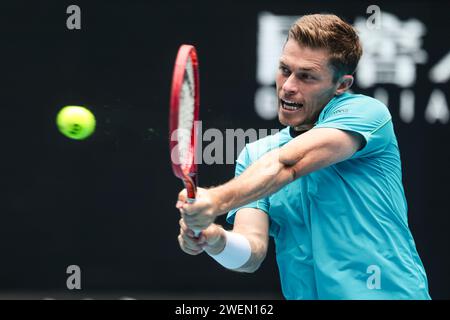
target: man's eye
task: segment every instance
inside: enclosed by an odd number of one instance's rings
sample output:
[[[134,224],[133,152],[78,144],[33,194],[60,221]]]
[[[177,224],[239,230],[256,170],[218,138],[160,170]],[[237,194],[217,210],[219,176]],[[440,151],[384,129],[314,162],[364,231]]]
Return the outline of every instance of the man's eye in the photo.
[[[287,67],[280,66],[279,68],[282,74],[285,75],[290,75],[290,73],[289,69],[285,68]]]
[[[309,80],[311,80],[315,78],[313,77],[309,74],[300,74],[300,78],[302,79]]]

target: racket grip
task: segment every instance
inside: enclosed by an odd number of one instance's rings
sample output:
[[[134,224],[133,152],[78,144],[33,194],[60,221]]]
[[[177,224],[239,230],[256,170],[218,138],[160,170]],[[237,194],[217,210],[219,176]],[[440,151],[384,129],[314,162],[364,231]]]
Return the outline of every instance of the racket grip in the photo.
[[[186,189],[187,193],[188,202],[193,203],[191,202],[195,201],[197,190],[196,184],[194,179],[191,176],[185,175],[183,179],[183,182]]]
[[[189,203],[193,203],[195,202],[196,192],[196,185],[195,181],[192,177],[186,176],[185,175],[184,181],[183,179],[187,192],[187,197],[188,195],[187,202]],[[201,230],[194,229],[194,235],[196,238],[200,236]]]

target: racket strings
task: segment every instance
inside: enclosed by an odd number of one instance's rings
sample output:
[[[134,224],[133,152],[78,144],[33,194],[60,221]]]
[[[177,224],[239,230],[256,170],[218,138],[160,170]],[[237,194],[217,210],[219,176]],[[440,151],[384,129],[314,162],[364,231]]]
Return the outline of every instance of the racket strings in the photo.
[[[178,148],[180,164],[184,166],[190,165],[193,151],[191,142],[194,123],[195,95],[194,72],[190,56],[187,61],[182,85],[180,93],[179,108],[178,131]]]

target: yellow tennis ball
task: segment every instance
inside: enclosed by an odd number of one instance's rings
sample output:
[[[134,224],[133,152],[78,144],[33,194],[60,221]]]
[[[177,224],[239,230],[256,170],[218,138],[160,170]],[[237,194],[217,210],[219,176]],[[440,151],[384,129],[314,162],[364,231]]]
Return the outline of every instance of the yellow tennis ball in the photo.
[[[56,122],[59,130],[62,134],[72,139],[80,140],[84,139],[88,137],[95,131],[96,121],[95,117],[91,111],[84,107],[78,106],[64,106],[58,113],[56,118]]]

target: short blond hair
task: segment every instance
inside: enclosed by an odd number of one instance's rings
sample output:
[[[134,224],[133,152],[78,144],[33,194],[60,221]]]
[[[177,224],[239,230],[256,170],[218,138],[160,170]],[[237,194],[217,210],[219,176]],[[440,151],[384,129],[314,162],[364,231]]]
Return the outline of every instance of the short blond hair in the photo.
[[[290,29],[288,39],[295,39],[300,45],[315,49],[327,49],[330,55],[329,63],[334,72],[334,82],[341,76],[347,74],[353,74],[362,55],[362,47],[357,33],[354,27],[337,16],[332,14],[314,14],[310,15],[304,15],[293,24]]]

